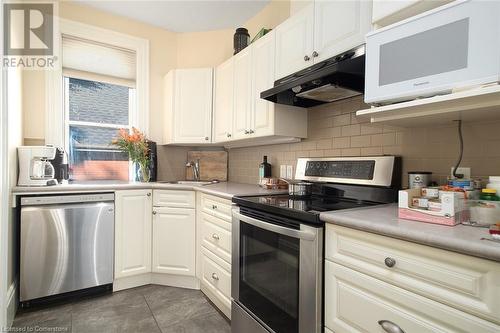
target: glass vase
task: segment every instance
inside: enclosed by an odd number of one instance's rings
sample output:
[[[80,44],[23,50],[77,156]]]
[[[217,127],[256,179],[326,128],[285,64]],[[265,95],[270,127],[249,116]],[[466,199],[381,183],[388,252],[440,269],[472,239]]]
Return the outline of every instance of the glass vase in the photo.
[[[142,182],[149,182],[151,178],[150,170],[146,165],[136,162],[136,180]]]

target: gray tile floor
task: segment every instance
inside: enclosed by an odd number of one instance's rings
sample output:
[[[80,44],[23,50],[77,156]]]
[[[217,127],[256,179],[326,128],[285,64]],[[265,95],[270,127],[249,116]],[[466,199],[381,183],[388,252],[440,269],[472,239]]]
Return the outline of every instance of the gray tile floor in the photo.
[[[208,333],[221,333],[230,332],[230,325],[226,318],[216,310],[200,291],[179,288],[151,285],[136,288],[65,304],[19,312],[15,318],[13,326],[26,331],[38,331],[63,332],[86,333],[138,333],[142,332],[153,333],[195,333],[199,332]]]

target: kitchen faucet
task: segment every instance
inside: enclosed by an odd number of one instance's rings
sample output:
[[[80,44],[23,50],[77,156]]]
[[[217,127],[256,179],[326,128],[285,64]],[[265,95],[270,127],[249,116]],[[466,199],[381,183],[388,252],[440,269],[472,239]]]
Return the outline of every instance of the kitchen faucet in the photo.
[[[200,159],[196,159],[196,161],[191,161],[186,164],[186,167],[192,167],[193,171],[193,177],[195,181],[200,181]]]

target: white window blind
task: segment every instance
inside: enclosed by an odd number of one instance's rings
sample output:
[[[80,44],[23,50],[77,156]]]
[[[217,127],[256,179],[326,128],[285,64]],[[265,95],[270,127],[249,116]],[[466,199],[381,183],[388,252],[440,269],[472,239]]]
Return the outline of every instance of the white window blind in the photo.
[[[136,55],[134,51],[129,50],[113,46],[66,35],[62,35],[62,62],[64,75],[89,80],[95,80],[115,84],[126,85],[131,87],[135,86],[136,74]]]

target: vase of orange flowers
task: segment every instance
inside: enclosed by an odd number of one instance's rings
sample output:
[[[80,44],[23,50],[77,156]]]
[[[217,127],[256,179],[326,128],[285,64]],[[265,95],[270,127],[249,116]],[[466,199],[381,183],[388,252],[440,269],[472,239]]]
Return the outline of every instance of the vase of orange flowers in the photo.
[[[150,179],[149,162],[150,164],[148,143],[144,134],[136,128],[132,126],[132,132],[130,135],[128,130],[124,129],[120,129],[118,132],[118,137],[112,141],[112,144],[118,146],[122,151],[127,152],[131,161],[140,167],[136,168],[134,164],[134,170],[138,170],[138,174],[141,181],[145,182],[149,182]]]

